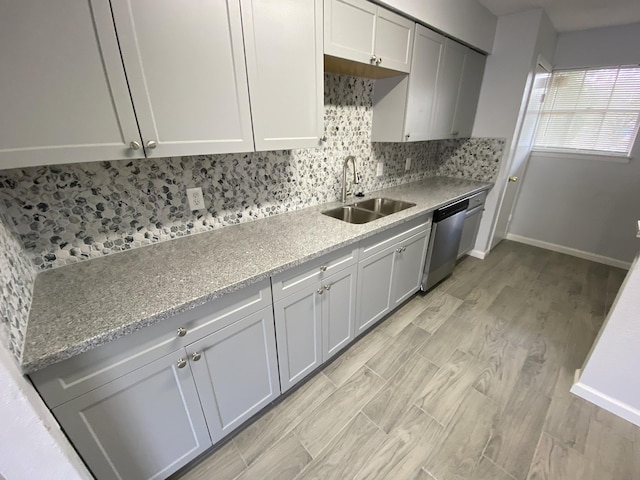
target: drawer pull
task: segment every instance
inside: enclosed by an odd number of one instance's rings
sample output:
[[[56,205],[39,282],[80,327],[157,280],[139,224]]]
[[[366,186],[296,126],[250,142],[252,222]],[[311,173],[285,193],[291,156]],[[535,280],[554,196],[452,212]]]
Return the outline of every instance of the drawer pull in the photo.
[[[192,360],[195,361],[199,361],[201,358],[201,353],[199,352],[194,352],[192,355]]]
[[[325,287],[322,287],[318,289],[317,292],[320,296],[321,295],[324,293]]]
[[[187,364],[187,361],[185,359],[181,358],[180,358],[177,363],[177,367],[180,369],[184,368]]]
[[[327,270],[327,266],[326,265],[322,265],[321,267],[320,265],[320,270],[321,272],[325,272]]]
[[[177,329],[177,336],[179,337],[183,337],[187,334],[187,330],[185,328],[181,327]]]
[[[331,289],[331,284],[327,284],[329,285],[324,286],[324,288],[326,291],[330,291]]]

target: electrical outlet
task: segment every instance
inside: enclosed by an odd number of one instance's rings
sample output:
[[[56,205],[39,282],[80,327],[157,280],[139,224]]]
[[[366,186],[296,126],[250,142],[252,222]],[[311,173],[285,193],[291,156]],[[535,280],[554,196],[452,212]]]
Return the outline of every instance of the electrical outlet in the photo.
[[[204,209],[205,208],[204,199],[201,187],[197,187],[195,188],[189,188],[186,190],[189,206],[192,211]]]
[[[409,157],[410,158],[406,158],[405,165],[405,171],[407,171],[411,169],[411,158]]]
[[[384,167],[384,165],[382,161],[381,161],[379,162],[378,162],[376,170],[376,176],[379,177],[383,175]]]

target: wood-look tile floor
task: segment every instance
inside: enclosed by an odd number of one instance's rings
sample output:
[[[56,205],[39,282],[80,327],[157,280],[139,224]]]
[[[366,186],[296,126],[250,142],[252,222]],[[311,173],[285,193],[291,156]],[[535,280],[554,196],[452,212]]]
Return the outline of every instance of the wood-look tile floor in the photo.
[[[417,295],[299,388],[279,402],[202,462],[175,476],[184,480],[276,480],[343,479],[439,480],[460,479],[485,480],[625,480],[640,479],[640,429],[569,393],[575,370],[581,367],[624,277],[625,271],[505,240],[483,262],[470,257],[460,262],[452,276],[427,295]]]

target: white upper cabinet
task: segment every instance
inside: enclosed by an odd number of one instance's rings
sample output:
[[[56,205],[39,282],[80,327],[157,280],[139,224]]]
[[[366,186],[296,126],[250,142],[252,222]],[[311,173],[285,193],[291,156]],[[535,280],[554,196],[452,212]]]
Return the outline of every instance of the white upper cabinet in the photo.
[[[320,146],[323,131],[322,0],[181,0],[61,0],[57,2],[24,1],[0,2],[0,169],[57,163],[223,153],[314,147]]]
[[[438,139],[465,137],[470,137],[477,106],[484,67],[485,57],[481,54],[448,38],[445,45],[444,54],[438,81],[436,107],[431,138]]]
[[[402,72],[409,73],[413,40],[414,22],[365,0],[325,0],[324,37],[324,54],[368,64],[375,65]]]
[[[378,79],[375,84],[373,105],[372,142],[403,142],[453,138],[465,138],[471,136],[481,85],[485,62],[484,55],[445,37],[421,25],[416,25],[411,71],[410,75]]]
[[[322,0],[241,0],[244,38],[256,151],[312,147],[318,147],[323,133],[324,112],[323,81]]]
[[[170,0],[111,0],[112,7],[123,59],[147,157],[253,151],[253,143],[247,81],[245,68],[240,7],[237,0],[217,1],[184,0],[177,2]]]
[[[378,6],[365,0],[324,0],[324,53],[338,57],[364,63],[372,63],[375,45],[375,32]]]
[[[465,64],[458,104],[456,108],[456,113],[454,121],[453,131],[458,132],[458,136],[463,137],[469,137],[471,136],[479,99],[486,60],[484,55],[471,49],[467,49]]]
[[[407,141],[422,141],[430,139],[430,133],[436,99],[436,91],[441,59],[443,54],[445,37],[421,25],[417,25],[412,63],[412,72],[409,78],[404,136]]]
[[[454,122],[456,109],[460,95],[467,48],[449,39],[446,39],[443,58],[437,90],[435,115],[433,125],[432,134],[433,138],[449,138],[457,135],[454,130]]]
[[[445,37],[417,23],[416,28],[410,76],[385,78],[376,80],[374,92],[372,134],[372,140],[383,142],[424,141],[430,139],[437,84],[445,41]]]
[[[139,158],[144,156],[142,149],[134,150],[129,148],[131,142],[141,143],[122,65],[109,4],[105,1],[60,0],[55,2],[43,2],[39,0],[21,0],[0,2],[0,143],[0,169],[37,165],[112,159]]]
[[[409,73],[411,66],[411,60],[415,23],[406,18],[391,12],[381,7],[378,7],[375,37],[375,49],[376,63],[382,67],[402,72]]]

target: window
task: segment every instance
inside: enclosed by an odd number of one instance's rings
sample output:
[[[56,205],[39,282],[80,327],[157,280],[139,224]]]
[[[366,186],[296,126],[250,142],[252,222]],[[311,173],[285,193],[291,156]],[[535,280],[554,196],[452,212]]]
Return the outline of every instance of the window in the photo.
[[[635,66],[613,67],[581,70],[559,71],[553,72],[541,111],[535,143],[536,150],[549,150],[573,153],[587,153],[629,156],[637,134],[640,121],[640,67]]]

